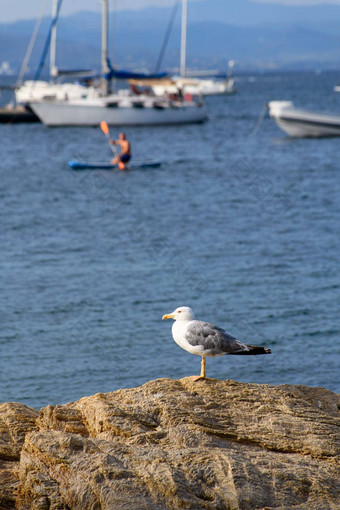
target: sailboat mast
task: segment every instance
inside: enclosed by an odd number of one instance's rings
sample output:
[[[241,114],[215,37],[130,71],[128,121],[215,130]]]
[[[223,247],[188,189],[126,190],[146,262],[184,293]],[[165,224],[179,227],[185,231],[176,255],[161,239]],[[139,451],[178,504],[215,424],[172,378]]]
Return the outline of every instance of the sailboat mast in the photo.
[[[108,63],[107,58],[108,60],[108,0],[102,0],[102,56],[101,60],[102,66],[102,73],[104,77],[109,72]],[[103,81],[104,94],[108,94],[109,89],[109,85],[108,80],[104,78]]]
[[[57,25],[58,24],[54,23],[51,30],[50,56],[50,76],[52,77],[56,77],[58,73],[58,70],[56,66],[56,47],[57,29]],[[59,0],[53,0],[52,5],[52,19],[56,19],[58,16],[58,6]]]
[[[187,30],[187,0],[182,0],[182,9],[181,32],[181,42],[180,65],[180,75],[181,77],[185,77],[186,73],[186,52]]]

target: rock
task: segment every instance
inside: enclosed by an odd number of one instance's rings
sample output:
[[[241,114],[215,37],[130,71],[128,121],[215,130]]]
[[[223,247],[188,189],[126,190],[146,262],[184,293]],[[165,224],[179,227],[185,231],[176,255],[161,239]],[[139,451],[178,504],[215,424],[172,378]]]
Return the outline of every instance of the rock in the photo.
[[[23,510],[177,510],[181,509],[242,510],[266,509],[271,510],[335,510],[340,508],[340,476],[339,463],[340,441],[339,397],[329,390],[299,386],[269,386],[208,379],[194,383],[191,377],[177,381],[168,379],[152,381],[138,388],[122,390],[83,398],[77,402],[42,409],[35,425],[20,429],[27,434],[21,451],[16,509]]]
[[[19,482],[18,477],[18,470],[21,450],[27,433],[35,428],[36,419],[40,413],[36,410],[21,404],[15,403],[5,403],[0,405],[0,510],[15,508],[16,494]]]

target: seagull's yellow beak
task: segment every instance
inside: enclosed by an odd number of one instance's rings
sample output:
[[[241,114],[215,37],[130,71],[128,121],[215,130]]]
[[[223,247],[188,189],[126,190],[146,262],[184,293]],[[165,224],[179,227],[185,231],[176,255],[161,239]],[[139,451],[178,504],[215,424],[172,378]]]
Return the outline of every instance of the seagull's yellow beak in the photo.
[[[168,314],[163,315],[162,320],[167,319],[174,318],[172,313]]]

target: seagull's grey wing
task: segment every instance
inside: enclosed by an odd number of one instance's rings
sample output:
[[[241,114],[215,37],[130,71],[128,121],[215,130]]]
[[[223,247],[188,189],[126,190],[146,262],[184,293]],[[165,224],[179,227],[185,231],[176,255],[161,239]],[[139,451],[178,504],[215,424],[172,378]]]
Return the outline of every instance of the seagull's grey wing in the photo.
[[[188,326],[185,337],[188,342],[193,346],[202,346],[207,355],[215,356],[216,355],[239,353],[249,350],[247,345],[242,343],[236,338],[227,333],[226,331],[219,327],[210,323],[197,320],[192,320]]]

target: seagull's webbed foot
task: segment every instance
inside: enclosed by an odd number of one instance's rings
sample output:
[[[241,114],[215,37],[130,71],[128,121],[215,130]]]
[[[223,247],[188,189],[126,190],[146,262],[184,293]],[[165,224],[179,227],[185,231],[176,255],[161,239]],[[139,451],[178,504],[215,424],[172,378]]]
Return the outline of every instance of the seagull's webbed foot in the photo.
[[[201,376],[196,376],[198,377],[194,377],[193,381],[196,382],[201,380],[205,380],[207,378],[204,376],[205,377]]]

